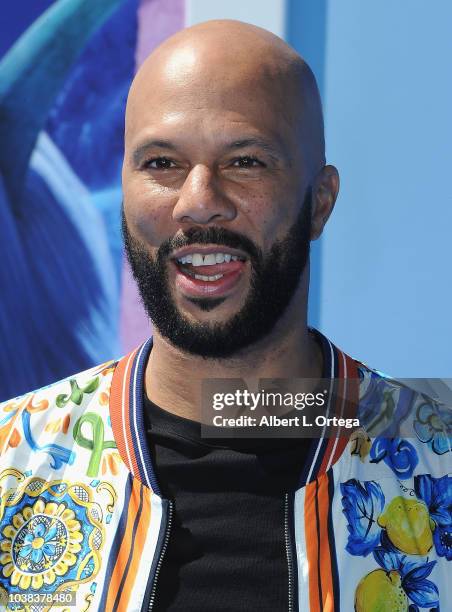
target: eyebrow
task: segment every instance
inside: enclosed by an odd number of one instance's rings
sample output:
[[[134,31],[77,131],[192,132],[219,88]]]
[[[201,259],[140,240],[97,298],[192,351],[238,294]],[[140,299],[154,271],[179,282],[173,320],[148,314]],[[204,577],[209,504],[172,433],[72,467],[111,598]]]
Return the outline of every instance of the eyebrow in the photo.
[[[149,149],[153,147],[156,148],[162,148],[175,151],[177,148],[174,144],[169,141],[157,139],[151,139],[147,140],[141,144],[133,151],[132,156],[132,160],[135,166],[139,165]]]
[[[235,141],[226,146],[226,148],[232,150],[254,146],[260,147],[266,151],[270,154],[276,155],[281,154],[277,147],[273,146],[269,141],[256,137],[251,137],[241,140]]]
[[[252,146],[256,146],[264,150],[273,158],[277,160],[286,155],[277,147],[271,144],[268,140],[257,137],[250,137],[230,142],[225,147],[226,150],[237,150]],[[132,158],[134,165],[138,166],[146,155],[147,151],[151,148],[159,148],[174,151],[176,151],[178,148],[173,142],[161,139],[150,139],[139,145],[132,153]]]

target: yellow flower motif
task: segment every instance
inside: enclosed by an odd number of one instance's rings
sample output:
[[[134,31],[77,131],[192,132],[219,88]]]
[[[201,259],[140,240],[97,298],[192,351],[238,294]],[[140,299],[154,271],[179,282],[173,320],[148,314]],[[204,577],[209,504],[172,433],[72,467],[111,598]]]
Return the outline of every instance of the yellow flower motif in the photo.
[[[24,590],[31,588],[36,590],[41,588],[43,584],[50,585],[54,582],[57,576],[62,576],[77,562],[77,555],[80,551],[83,538],[81,531],[81,526],[72,509],[68,508],[66,504],[54,502],[45,502],[41,497],[32,506],[28,505],[24,507],[13,516],[11,523],[4,527],[1,534],[5,538],[0,541],[0,563],[3,576],[10,579],[11,585],[16,586]]]

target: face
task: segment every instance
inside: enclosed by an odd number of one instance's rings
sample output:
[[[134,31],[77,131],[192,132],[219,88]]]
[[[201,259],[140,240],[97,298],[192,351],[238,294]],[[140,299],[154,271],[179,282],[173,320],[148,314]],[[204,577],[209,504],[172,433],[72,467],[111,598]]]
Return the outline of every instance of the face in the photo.
[[[144,87],[129,104],[123,177],[124,202],[123,227],[126,249],[145,306],[157,330],[177,348],[205,357],[220,358],[227,357],[263,338],[272,330],[299,289],[301,277],[308,258],[311,233],[311,188],[293,121],[282,98],[269,91],[255,75],[235,76],[241,82],[228,82],[214,73],[189,80],[167,66],[159,74],[159,86]]]

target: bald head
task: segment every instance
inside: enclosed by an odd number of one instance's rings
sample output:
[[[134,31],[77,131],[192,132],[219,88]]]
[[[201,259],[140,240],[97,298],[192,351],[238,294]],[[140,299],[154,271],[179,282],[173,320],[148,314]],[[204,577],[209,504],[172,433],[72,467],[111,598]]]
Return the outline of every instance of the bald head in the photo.
[[[288,45],[281,39],[268,31],[253,25],[231,20],[215,20],[202,23],[178,32],[163,43],[146,59],[133,81],[128,100],[126,118],[126,143],[134,138],[143,125],[143,114],[152,110],[156,113],[170,114],[186,104],[202,109],[214,108],[220,112],[240,113],[240,102],[256,107],[256,123],[264,106],[275,115],[274,131],[284,130],[296,140],[305,165],[310,174],[315,174],[324,164],[324,145],[323,122],[320,98],[314,75],[304,60]]]

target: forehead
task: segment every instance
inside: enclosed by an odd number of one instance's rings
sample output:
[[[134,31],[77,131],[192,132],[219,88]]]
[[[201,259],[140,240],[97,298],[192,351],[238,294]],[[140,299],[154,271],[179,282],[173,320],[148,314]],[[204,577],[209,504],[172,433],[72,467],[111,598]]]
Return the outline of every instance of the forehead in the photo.
[[[188,50],[180,50],[167,58],[156,57],[152,63],[146,67],[133,84],[128,102],[126,120],[126,143],[135,142],[142,134],[160,130],[178,133],[181,137],[186,131],[187,137],[195,138],[214,128],[218,136],[222,134],[230,138],[240,137],[243,130],[276,139],[289,140],[294,131],[295,116],[293,87],[277,76],[271,66],[255,61],[242,61],[236,66],[232,65],[230,59],[212,54],[208,59]]]

